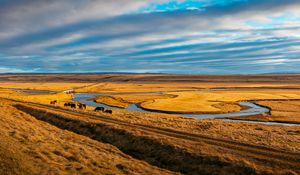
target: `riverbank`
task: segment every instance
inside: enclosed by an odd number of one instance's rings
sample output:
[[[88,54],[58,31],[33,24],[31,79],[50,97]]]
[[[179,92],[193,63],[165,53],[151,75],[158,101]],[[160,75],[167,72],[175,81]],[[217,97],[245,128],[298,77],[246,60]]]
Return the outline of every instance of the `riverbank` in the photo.
[[[272,122],[287,123],[300,124],[300,100],[296,99],[298,100],[288,99],[290,100],[274,100],[260,101],[256,102],[257,104],[267,108],[271,111],[268,113],[263,113],[265,114],[246,116],[233,118],[229,117],[230,119],[239,120],[248,120],[266,122]]]
[[[240,105],[245,107],[242,111],[230,113],[220,114],[169,114],[170,116],[174,116],[186,118],[201,119],[217,119],[229,122],[234,122],[239,121],[243,123],[248,123],[257,124],[268,125],[291,126],[300,126],[299,124],[295,123],[276,122],[268,121],[261,121],[248,119],[242,120],[244,119],[239,119],[240,116],[259,116],[263,114],[269,113],[269,109],[256,104],[252,102],[240,102]],[[73,100],[76,102],[84,103],[88,105],[89,110],[93,110],[94,109],[90,107],[101,107],[113,109],[113,111],[121,111],[125,113],[132,111],[133,112],[150,113],[154,112],[152,113],[159,115],[159,114],[163,114],[167,115],[167,113],[161,112],[155,112],[146,110],[141,108],[135,104],[129,104],[127,109],[106,105],[106,104],[94,102],[92,99],[95,97],[100,95],[101,94],[81,93],[77,93],[79,94],[75,94]]]

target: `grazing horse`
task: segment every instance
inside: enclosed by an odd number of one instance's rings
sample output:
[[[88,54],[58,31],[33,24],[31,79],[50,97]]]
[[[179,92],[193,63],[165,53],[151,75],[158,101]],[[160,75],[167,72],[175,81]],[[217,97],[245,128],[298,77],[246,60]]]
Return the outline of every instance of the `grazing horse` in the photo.
[[[57,102],[57,100],[52,100],[54,101],[50,101],[50,105],[51,104],[55,105]]]
[[[70,106],[70,107],[75,109],[76,108],[76,104],[75,103],[71,103]]]
[[[103,112],[107,113],[112,114],[112,110],[106,110]]]
[[[82,109],[83,108],[81,103],[78,102],[77,105],[79,109]]]
[[[95,112],[100,111],[104,111],[104,107],[96,107],[94,110]]]
[[[78,101],[77,105],[79,109],[86,109],[86,105],[82,103],[79,103]]]
[[[71,102],[68,102],[63,105],[66,107],[76,108],[76,104]]]

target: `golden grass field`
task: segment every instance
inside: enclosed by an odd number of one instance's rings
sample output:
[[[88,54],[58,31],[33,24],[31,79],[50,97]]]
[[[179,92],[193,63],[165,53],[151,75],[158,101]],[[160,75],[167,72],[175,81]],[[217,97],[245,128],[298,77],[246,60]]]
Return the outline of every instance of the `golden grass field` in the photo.
[[[0,82],[0,88],[8,88],[23,89],[40,90],[59,91],[63,91],[69,89],[75,89],[77,88],[91,85],[93,83],[73,83],[67,82],[69,83],[57,82]]]
[[[101,103],[108,104],[108,105],[122,108],[126,108],[128,107],[128,103],[121,98],[108,96],[97,96],[94,100],[96,101],[94,102]]]
[[[48,104],[51,102],[49,101],[58,100],[58,105],[64,106],[62,105],[67,101],[71,101],[72,99],[72,95],[63,93],[62,92],[58,93],[50,94],[29,94],[21,92],[17,92],[13,90],[0,89],[0,97],[13,99],[31,102],[35,102],[39,103]]]
[[[47,123],[39,121],[31,116],[12,107],[10,101],[0,99],[0,130],[1,134],[0,157],[0,174],[34,174],[38,175],[43,174],[124,174],[171,174],[170,172],[150,165],[142,161],[136,160],[118,150],[116,147],[96,141],[80,135],[64,130],[62,130]]]
[[[123,108],[127,108],[129,104],[137,104],[142,103],[147,101],[151,101],[157,99],[171,98],[175,96],[174,95],[166,94],[113,94],[115,95],[103,96],[97,96],[95,99],[96,102],[106,104],[111,106],[115,106]]]
[[[174,98],[162,99],[156,99],[152,101],[142,103],[141,106],[144,108],[154,110],[171,112],[188,113],[220,113],[235,112],[241,109],[237,103],[237,102],[242,101],[268,100],[277,99],[300,99],[300,93],[295,90],[272,90],[268,91],[264,90],[257,90],[253,91],[245,90],[240,91],[236,90],[234,91],[225,91],[203,92],[182,92],[170,93],[178,96]]]
[[[225,136],[224,132],[228,129],[228,133],[233,134],[234,128],[228,126],[234,126],[239,124],[232,123],[228,124],[220,121],[205,121],[194,119],[190,119],[179,117],[175,115],[167,114],[147,113],[122,110],[114,110],[114,115],[104,114],[106,113],[101,113],[101,115],[106,115],[110,117],[125,121],[168,128],[184,130],[187,130],[194,133],[202,132],[202,124],[204,128],[208,125],[212,125],[208,129],[213,129],[214,127],[214,132],[219,132],[218,134]],[[20,93],[10,90],[0,90],[0,97],[8,98],[25,101],[38,103],[45,104],[49,105],[49,102],[56,99],[58,100],[57,106],[63,106],[64,102],[71,101],[71,95],[62,93],[57,94],[41,95],[33,95],[24,93]],[[111,96],[124,99],[128,102],[133,103],[137,103],[145,101],[153,101],[153,99],[168,99],[172,100],[174,96],[167,94],[160,95],[154,94],[120,94],[116,95]],[[243,132],[240,130],[237,130],[237,138],[243,140],[255,134],[249,133],[248,130],[242,130]],[[233,96],[227,96],[222,93],[222,100],[232,102],[231,100],[238,100],[231,97]],[[87,111],[93,112],[94,107],[88,107]],[[263,102],[263,101],[258,104],[265,105],[271,102]],[[262,135],[258,135],[256,139],[251,138],[258,141],[261,136]],[[294,112],[297,112],[297,107],[292,108]],[[244,97],[245,99],[247,97],[253,100],[254,99],[246,95]],[[248,126],[252,124],[246,124],[245,128],[250,127]],[[187,92],[187,94],[192,94],[195,92]],[[287,146],[285,142],[281,147]],[[298,104],[298,102],[294,102],[291,104]],[[276,96],[267,96],[268,97],[278,97]],[[263,144],[272,144],[270,142]],[[273,91],[268,93],[274,93],[274,89]],[[215,123],[219,123],[217,127]],[[244,138],[242,138],[246,135],[249,135]],[[281,101],[275,101],[278,103]],[[108,102],[108,104],[113,105]],[[257,92],[256,95],[252,96],[257,96]],[[209,93],[210,95],[213,93]],[[229,99],[223,98],[225,97]],[[226,124],[226,126],[222,126]],[[275,145],[280,143],[276,143]]]
[[[263,89],[261,90],[228,90],[224,91],[202,92],[171,92],[164,94],[122,94],[107,96],[100,96],[96,98],[96,102],[102,103],[113,106],[126,107],[129,103],[133,103],[138,104],[145,109],[157,111],[171,112],[176,113],[221,113],[236,112],[241,110],[241,108],[238,104],[238,102],[243,101],[275,100],[300,99],[300,93],[296,90],[267,90]]]
[[[208,89],[215,88],[284,88],[282,87],[296,88],[300,87],[298,84],[294,84],[290,83],[289,84],[275,83],[267,84],[269,83],[226,83],[222,82],[210,83],[205,82],[203,83],[196,83],[192,82],[186,83],[170,82],[166,83],[162,82],[156,83],[158,82],[150,82],[142,83],[136,82],[132,83],[120,82],[109,82],[105,83],[99,83],[89,86],[77,89],[76,92],[99,92],[103,93],[122,92],[163,92],[167,91],[190,90]]]
[[[273,100],[267,101],[258,101],[257,104],[267,107],[272,110],[269,114],[265,114],[254,116],[241,117],[235,118],[238,119],[248,120],[261,121],[269,121],[293,123],[297,123],[300,124],[300,101],[298,100],[294,100],[288,99],[290,100],[281,100],[271,101]]]
[[[239,101],[254,101],[258,104],[272,109],[270,114],[235,118],[246,120],[273,121],[296,123],[300,123],[300,96],[298,76],[291,75],[286,78],[282,76],[273,79],[269,76],[247,77],[249,78],[229,77],[233,82],[218,82],[225,78],[219,78],[217,83],[200,76],[199,81],[193,82],[191,77],[187,77],[185,82],[183,77],[170,78],[157,75],[148,75],[152,81],[147,81],[143,75],[103,75],[103,82],[98,82],[96,75],[89,75],[85,83],[83,75],[74,76],[52,75],[43,77],[27,76],[23,75],[27,78],[10,76],[4,77],[11,81],[0,81],[0,137],[2,141],[0,147],[0,174],[197,174],[201,173],[206,174],[300,174],[300,126],[267,125],[239,122],[229,122],[215,119],[207,120],[202,120],[180,117],[174,114],[148,113],[117,109],[113,109],[113,113],[94,112],[94,107],[88,106],[86,110],[65,108],[63,104],[72,100],[72,95],[63,93],[67,89],[73,89],[77,92],[92,92],[107,93],[107,96],[99,96],[95,100],[112,106],[125,107],[132,103],[138,104],[145,108],[159,111],[189,113],[224,113],[242,110]],[[47,93],[35,94],[19,92],[8,88],[45,90],[56,91],[55,93]],[[193,90],[225,87],[238,88],[219,91],[199,92],[174,92],[182,90]],[[165,91],[175,91],[162,94],[139,94],[139,92],[163,92]],[[66,82],[62,81],[73,78],[81,80]],[[54,100],[59,102],[55,105],[49,105]]]

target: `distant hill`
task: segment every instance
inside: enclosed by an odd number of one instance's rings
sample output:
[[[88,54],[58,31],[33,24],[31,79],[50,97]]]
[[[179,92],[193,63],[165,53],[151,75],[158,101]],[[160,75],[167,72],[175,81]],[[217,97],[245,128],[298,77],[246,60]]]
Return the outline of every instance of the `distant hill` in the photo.
[[[270,73],[264,73],[267,74],[300,74],[300,72],[272,72]]]

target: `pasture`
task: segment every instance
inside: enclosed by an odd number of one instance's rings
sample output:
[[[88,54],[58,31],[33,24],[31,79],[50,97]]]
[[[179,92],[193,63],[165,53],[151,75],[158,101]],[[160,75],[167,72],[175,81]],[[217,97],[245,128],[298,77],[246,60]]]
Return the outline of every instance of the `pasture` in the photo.
[[[294,123],[299,123],[299,103],[300,95],[297,81],[280,81],[269,79],[256,83],[251,81],[260,77],[249,78],[247,83],[242,79],[231,82],[218,82],[221,79],[211,80],[216,82],[188,82],[176,79],[172,82],[159,82],[158,80],[167,78],[156,75],[141,81],[142,76],[130,75],[117,78],[110,82],[105,77],[105,82],[100,82],[102,74],[97,81],[92,81],[86,78],[89,82],[46,82],[40,81],[27,82],[26,78],[19,82],[6,81],[0,83],[0,120],[1,140],[5,140],[5,144],[14,145],[10,147],[4,145],[0,146],[0,155],[4,155],[0,160],[7,167],[11,167],[17,171],[29,171],[35,174],[41,173],[94,174],[139,174],[151,172],[151,174],[194,174],[201,171],[207,174],[231,173],[236,174],[244,174],[248,172],[255,174],[276,174],[299,173],[300,135],[299,126],[271,125],[256,123],[250,123],[246,121],[270,121]],[[221,119],[210,119],[202,120],[183,117],[176,114],[168,114],[159,112],[200,113],[225,113],[242,111],[245,107],[238,105],[239,101],[250,101],[270,109],[269,113],[253,116],[237,117],[229,121]],[[115,107],[96,107],[73,101],[74,94],[83,92],[88,93],[100,93],[105,94],[89,100]],[[136,104],[145,109],[153,110],[158,112],[141,112],[125,109],[131,104]],[[131,84],[127,82],[129,76],[136,77]],[[23,91],[19,89],[47,90],[49,91]],[[67,93],[63,91],[72,89],[76,92]],[[89,76],[94,78],[98,76]]]

